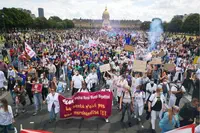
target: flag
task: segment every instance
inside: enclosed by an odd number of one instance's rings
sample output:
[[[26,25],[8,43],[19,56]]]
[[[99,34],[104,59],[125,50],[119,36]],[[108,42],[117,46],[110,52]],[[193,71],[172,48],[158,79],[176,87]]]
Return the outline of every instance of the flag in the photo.
[[[22,133],[53,133],[51,132],[39,130],[31,130],[23,129],[19,132]]]
[[[165,132],[168,133],[195,133],[195,124],[191,124],[191,125],[186,126],[175,129],[171,131]]]
[[[29,56],[31,58],[35,56],[36,54],[32,49],[26,42],[25,44],[25,51]]]

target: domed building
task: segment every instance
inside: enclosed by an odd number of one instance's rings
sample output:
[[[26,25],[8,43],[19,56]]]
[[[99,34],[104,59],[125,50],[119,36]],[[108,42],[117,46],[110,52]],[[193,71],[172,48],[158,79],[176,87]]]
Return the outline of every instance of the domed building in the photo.
[[[102,20],[103,18],[102,28],[106,29],[110,28],[109,29],[111,28],[110,23],[110,17],[109,13],[107,9],[107,8],[106,6],[104,13],[103,11]]]

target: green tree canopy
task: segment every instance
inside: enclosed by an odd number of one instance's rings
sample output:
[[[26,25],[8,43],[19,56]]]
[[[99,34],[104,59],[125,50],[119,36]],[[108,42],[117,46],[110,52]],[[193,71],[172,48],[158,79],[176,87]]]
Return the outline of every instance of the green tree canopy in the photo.
[[[182,22],[183,16],[177,15],[179,16],[174,16],[168,26],[168,31],[173,32],[181,32],[181,28],[183,21]]]
[[[150,26],[151,22],[149,21],[145,21],[141,24],[140,29],[146,31],[150,29]]]

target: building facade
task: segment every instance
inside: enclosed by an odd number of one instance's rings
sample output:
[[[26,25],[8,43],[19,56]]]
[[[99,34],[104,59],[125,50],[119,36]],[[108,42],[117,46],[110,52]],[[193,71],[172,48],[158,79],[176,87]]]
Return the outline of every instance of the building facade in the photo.
[[[44,9],[42,8],[38,8],[38,17],[44,17]]]

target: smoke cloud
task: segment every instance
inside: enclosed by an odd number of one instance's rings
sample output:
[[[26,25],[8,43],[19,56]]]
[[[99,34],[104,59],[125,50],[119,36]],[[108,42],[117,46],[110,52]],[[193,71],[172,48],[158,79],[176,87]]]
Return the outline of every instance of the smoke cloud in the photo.
[[[151,23],[150,26],[150,30],[148,34],[148,37],[150,44],[148,49],[150,52],[156,49],[156,43],[160,41],[161,37],[161,36],[163,32],[162,22],[161,19],[157,18],[154,18]]]

